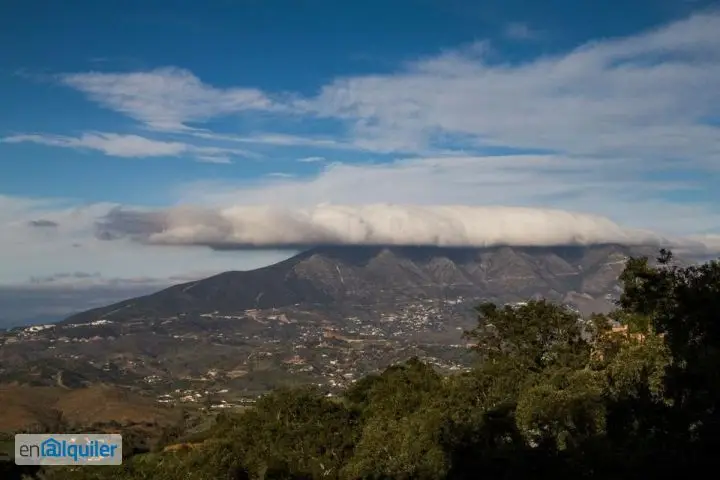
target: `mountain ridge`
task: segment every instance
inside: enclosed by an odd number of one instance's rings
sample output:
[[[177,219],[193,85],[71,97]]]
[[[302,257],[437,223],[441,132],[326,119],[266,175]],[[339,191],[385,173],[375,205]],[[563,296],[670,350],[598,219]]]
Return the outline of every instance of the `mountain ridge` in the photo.
[[[656,256],[656,247],[633,247],[616,244],[602,244],[587,246],[530,247],[503,246],[479,248],[440,247],[352,246],[317,247],[272,265],[248,271],[228,271],[203,279],[172,286],[158,292],[72,315],[60,323],[84,323],[103,318],[119,321],[148,316],[162,317],[186,313],[224,312],[233,313],[244,310],[274,308],[300,304],[313,305],[329,305],[350,302],[391,302],[406,298],[439,298],[453,296],[488,298],[502,300],[542,296],[561,301],[570,294],[588,295],[594,300],[611,294],[616,288],[616,279],[628,256]]]

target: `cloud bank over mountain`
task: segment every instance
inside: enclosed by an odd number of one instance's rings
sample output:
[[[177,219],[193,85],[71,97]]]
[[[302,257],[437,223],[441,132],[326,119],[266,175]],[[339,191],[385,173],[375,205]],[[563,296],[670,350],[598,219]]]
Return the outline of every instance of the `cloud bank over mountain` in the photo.
[[[325,204],[307,208],[288,208],[264,206],[236,206],[219,209],[183,207],[152,211],[112,210],[96,225],[96,237],[105,240],[130,239],[137,242],[158,245],[204,246],[230,248],[294,248],[318,245],[386,245],[455,247],[583,245],[610,243],[633,245],[678,245],[706,248],[701,242],[663,237],[651,231],[625,228],[602,216],[549,209],[493,206],[469,206],[455,205],[431,206],[379,204],[371,205],[335,205]]]

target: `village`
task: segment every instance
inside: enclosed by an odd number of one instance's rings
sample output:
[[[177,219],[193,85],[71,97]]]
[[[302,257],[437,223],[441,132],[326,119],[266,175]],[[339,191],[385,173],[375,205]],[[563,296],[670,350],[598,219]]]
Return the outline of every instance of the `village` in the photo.
[[[172,317],[134,319],[128,322],[117,322],[104,318],[98,318],[87,323],[37,325],[0,332],[0,343],[7,354],[18,348],[40,357],[50,357],[57,366],[60,379],[72,378],[62,372],[79,372],[86,377],[79,382],[125,381],[154,395],[161,404],[194,404],[213,409],[234,408],[248,405],[265,392],[278,385],[314,385],[333,397],[363,376],[377,372],[394,363],[417,357],[446,372],[458,372],[468,367],[462,356],[467,353],[467,345],[462,336],[464,330],[472,326],[472,319],[456,314],[464,298],[418,301],[389,308],[380,306],[361,309],[340,319],[331,314],[310,316],[301,307],[263,310],[251,309],[233,314],[213,312],[199,314],[181,313]],[[123,345],[123,353],[112,353],[118,345]]]

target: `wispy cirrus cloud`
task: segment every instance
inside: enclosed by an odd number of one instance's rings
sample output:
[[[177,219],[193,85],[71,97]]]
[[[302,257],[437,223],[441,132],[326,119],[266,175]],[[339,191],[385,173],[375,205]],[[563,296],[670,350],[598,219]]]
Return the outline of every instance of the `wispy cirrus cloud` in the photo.
[[[337,150],[357,150],[358,146],[350,142],[340,140],[326,137],[322,138],[290,134],[270,133],[243,135],[210,132],[204,131],[194,131],[189,134],[202,139],[244,144],[267,145],[279,147],[312,147],[320,149]]]
[[[260,90],[252,88],[218,88],[207,85],[190,72],[180,68],[167,67],[145,72],[118,73],[93,72],[64,74],[59,77],[61,82],[84,93],[91,99],[106,107],[123,113],[141,122],[154,129],[163,130],[186,130],[190,128],[190,123],[204,121],[220,116],[250,110],[272,110],[282,108],[280,104],[276,103]]]
[[[705,120],[717,115],[716,105],[720,102],[720,14],[715,11],[696,15],[647,32],[628,37],[595,41],[568,52],[511,63],[499,61],[498,53],[485,41],[399,66],[396,72],[339,77],[320,88],[318,96],[304,97],[291,93],[276,96],[251,87],[218,88],[208,84],[188,71],[178,68],[163,68],[145,72],[68,74],[60,77],[62,83],[85,93],[93,100],[155,129],[181,131],[211,141],[287,146],[305,146],[323,149],[353,149],[382,153],[410,154],[454,150],[477,152],[490,148],[540,149],[582,156],[601,155],[659,162],[686,157],[710,165],[720,152],[720,133],[717,125]],[[335,121],[331,131],[319,129],[313,137],[292,133],[221,133],[193,128],[219,116],[269,110],[275,114]],[[520,40],[538,34],[524,23],[508,24],[505,34]]]
[[[112,133],[95,132],[93,133],[84,133],[78,137],[42,134],[22,134],[5,137],[0,139],[0,143],[22,143],[26,142],[59,147],[99,151],[109,156],[132,158],[157,157],[168,157],[185,155],[193,157],[199,161],[218,163],[229,163],[232,156],[256,157],[257,155],[245,150],[212,146],[199,146],[177,141],[164,141],[151,139],[133,134],[123,135]]]
[[[419,151],[439,144],[468,150],[491,147],[539,148],[577,155],[623,156],[657,162],[671,158],[685,158],[711,165],[720,153],[720,130],[703,119],[717,114],[720,91],[720,15],[716,12],[696,15],[655,30],[630,37],[593,42],[566,53],[518,63],[499,62],[497,57],[488,56],[484,48],[459,49],[413,63],[406,68],[390,74],[342,77],[323,87],[318,96],[300,101],[299,106],[318,115],[343,121],[357,144],[381,151]]]

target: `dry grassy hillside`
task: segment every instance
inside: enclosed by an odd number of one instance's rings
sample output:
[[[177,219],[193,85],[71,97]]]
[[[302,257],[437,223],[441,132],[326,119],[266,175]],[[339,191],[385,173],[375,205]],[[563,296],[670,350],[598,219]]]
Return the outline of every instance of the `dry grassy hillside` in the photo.
[[[153,399],[120,388],[104,385],[97,385],[85,388],[69,390],[58,387],[38,387],[11,385],[2,385],[0,389],[0,431],[9,432],[28,429],[34,426],[56,422],[62,413],[62,420],[71,425],[89,426],[95,424],[108,424],[113,421],[120,425],[157,424],[166,424],[173,421],[178,412],[158,406]]]

